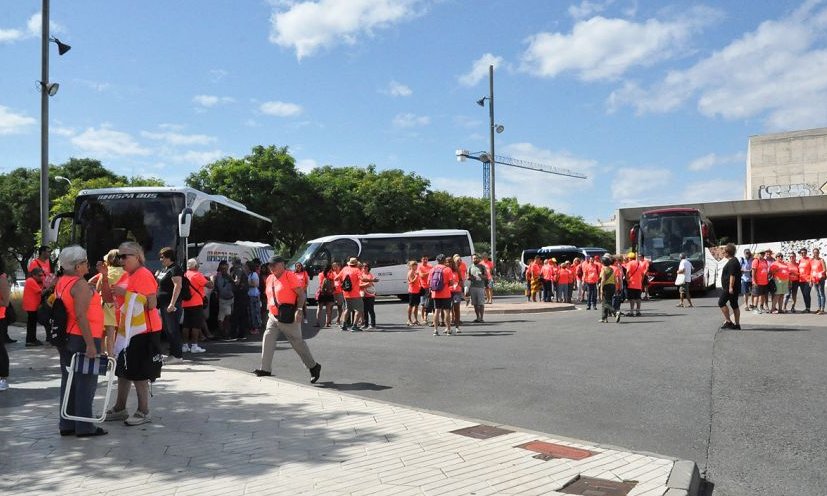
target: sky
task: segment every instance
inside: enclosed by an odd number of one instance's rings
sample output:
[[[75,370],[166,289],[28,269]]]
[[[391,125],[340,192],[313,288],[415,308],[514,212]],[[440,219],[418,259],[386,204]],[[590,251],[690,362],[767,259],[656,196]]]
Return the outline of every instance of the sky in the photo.
[[[749,136],[827,126],[827,1],[765,1],[721,0],[708,3],[620,0],[350,0],[128,1],[51,0],[50,33],[73,48],[62,57],[50,46],[50,81],[61,85],[50,101],[50,164],[60,164],[72,157],[93,157],[118,174],[160,177],[171,185],[183,185],[186,175],[223,156],[243,157],[256,145],[287,146],[303,172],[324,165],[401,169],[428,178],[433,188],[467,196],[482,196],[482,167],[478,161],[457,162],[456,149],[488,150],[489,110],[474,103],[489,92],[488,65],[495,65],[495,121],[506,129],[495,137],[497,154],[584,173],[587,180],[496,166],[496,197],[510,196],[594,222],[609,220],[619,207],[743,199]],[[0,0],[0,173],[19,167],[40,167],[40,0]]]

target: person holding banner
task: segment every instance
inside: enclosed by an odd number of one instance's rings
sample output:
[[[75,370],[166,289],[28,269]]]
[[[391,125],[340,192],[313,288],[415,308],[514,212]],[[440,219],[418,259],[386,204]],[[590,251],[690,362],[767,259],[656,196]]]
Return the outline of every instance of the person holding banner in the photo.
[[[158,284],[153,274],[144,266],[145,258],[143,248],[137,242],[124,242],[118,248],[119,258],[125,272],[123,276],[113,288],[119,312],[118,325],[114,349],[117,359],[116,375],[119,379],[116,404],[106,412],[105,421],[123,420],[126,425],[137,426],[151,421],[149,410],[149,383],[160,377],[162,355],[160,345],[161,318],[157,308],[157,296]],[[133,382],[137,393],[138,409],[130,416],[126,410],[126,402]]]
[[[90,285],[82,278],[90,271],[86,250],[76,245],[64,248],[59,255],[59,261],[62,273],[55,286],[55,296],[62,301],[66,311],[66,331],[68,338],[66,346],[59,348],[61,376],[60,399],[64,398],[69,374],[67,369],[75,353],[84,353],[87,359],[95,359],[100,352],[104,328],[104,314],[100,297]],[[67,405],[67,414],[81,417],[93,417],[92,406],[97,384],[97,374],[78,374],[73,379]],[[106,431],[92,423],[65,419],[61,417],[59,421],[60,436],[76,435],[78,437],[105,436]]]

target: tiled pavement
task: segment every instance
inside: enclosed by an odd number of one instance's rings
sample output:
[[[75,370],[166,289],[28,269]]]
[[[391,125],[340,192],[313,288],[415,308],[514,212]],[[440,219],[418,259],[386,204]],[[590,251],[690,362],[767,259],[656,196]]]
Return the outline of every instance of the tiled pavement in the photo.
[[[674,459],[586,444],[519,430],[487,439],[475,439],[450,432],[479,422],[344,395],[334,391],[191,362],[166,368],[153,387],[152,423],[133,428],[115,421],[104,424],[110,434],[95,438],[59,437],[57,430],[59,376],[56,355],[50,347],[26,349],[19,344],[9,346],[12,363],[11,389],[0,394],[0,495],[47,494],[178,495],[182,496],[307,494],[330,495],[554,494],[580,475],[615,481],[638,481],[628,495],[663,496]],[[547,461],[535,457],[536,453],[516,446],[536,440],[587,450],[594,454],[582,459],[553,458]],[[298,361],[291,351],[285,359]],[[128,408],[134,409],[134,394]]]

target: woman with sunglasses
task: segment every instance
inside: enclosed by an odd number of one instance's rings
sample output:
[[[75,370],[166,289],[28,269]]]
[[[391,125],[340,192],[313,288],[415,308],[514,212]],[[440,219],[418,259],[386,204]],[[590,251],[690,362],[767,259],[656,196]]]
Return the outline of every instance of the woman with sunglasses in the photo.
[[[153,274],[144,266],[145,260],[143,248],[137,242],[124,242],[118,248],[118,257],[125,272],[121,279],[112,289],[119,308],[123,306],[127,292],[140,294],[146,298],[145,311],[146,330],[131,337],[126,348],[118,352],[116,372],[118,379],[117,399],[115,405],[106,412],[105,421],[124,420],[126,425],[134,426],[143,424],[151,421],[149,410],[149,383],[160,377],[161,361],[160,333],[162,329],[161,318],[157,308],[157,296],[158,284]],[[126,402],[133,382],[138,400],[138,409],[130,416],[126,410]],[[120,332],[117,339],[123,339]]]

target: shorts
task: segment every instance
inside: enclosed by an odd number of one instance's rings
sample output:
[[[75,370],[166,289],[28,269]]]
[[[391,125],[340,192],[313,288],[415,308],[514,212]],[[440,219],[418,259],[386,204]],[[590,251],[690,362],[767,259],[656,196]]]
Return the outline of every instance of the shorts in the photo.
[[[334,300],[337,306],[344,306],[345,302],[344,298],[343,293],[334,293]]]
[[[183,322],[182,327],[188,329],[205,329],[204,309],[200,305],[192,307],[187,307],[183,309]]]
[[[728,303],[733,310],[738,308],[739,304],[738,302],[739,298],[739,293],[733,293],[731,294],[727,291],[722,290],[718,300],[718,304],[719,308],[725,307]]]
[[[217,320],[220,322],[224,320],[227,317],[232,315],[234,301],[234,297],[230,299],[218,299],[218,311]]]
[[[760,296],[767,295],[769,292],[769,287],[768,285],[764,285],[754,284],[752,288],[752,294],[755,296]]]
[[[317,298],[317,303],[322,304],[333,303],[334,301],[334,296],[336,295],[330,294],[322,294],[320,293]]]
[[[685,283],[679,286],[679,293],[685,295],[689,293],[689,283]]]
[[[411,307],[415,307],[419,306],[421,298],[420,293],[410,293],[408,294],[409,306]]]
[[[117,327],[118,325],[115,309],[113,304],[109,303],[103,303],[104,319],[104,326],[109,327]]]
[[[433,298],[434,304],[436,309],[451,310],[452,300],[449,296],[449,298]]]
[[[452,305],[453,304],[459,304],[463,301],[463,296],[461,292],[453,292],[451,298]]]
[[[364,303],[361,297],[355,298],[345,298],[346,306],[347,310],[349,311],[364,312]]]
[[[424,293],[420,293],[420,305],[424,308],[428,308],[429,305],[431,301],[430,295],[429,291],[426,290]]]
[[[135,381],[149,380],[153,381],[161,375],[161,363],[160,332],[138,334],[132,337],[127,348],[119,353],[117,358],[115,375],[120,378]]]
[[[752,281],[743,281],[742,279],[741,284],[741,294],[747,294],[751,293],[753,286]]]
[[[632,300],[640,300],[641,298],[641,290],[639,289],[634,289],[628,288],[627,287],[626,292],[627,299]]]
[[[470,296],[472,305],[476,307],[477,306],[483,306],[485,303],[485,299],[484,288],[476,287],[470,287],[469,292]]]
[[[789,290],[789,280],[781,280],[776,278],[775,280],[776,290],[775,294],[778,295],[786,294]]]

